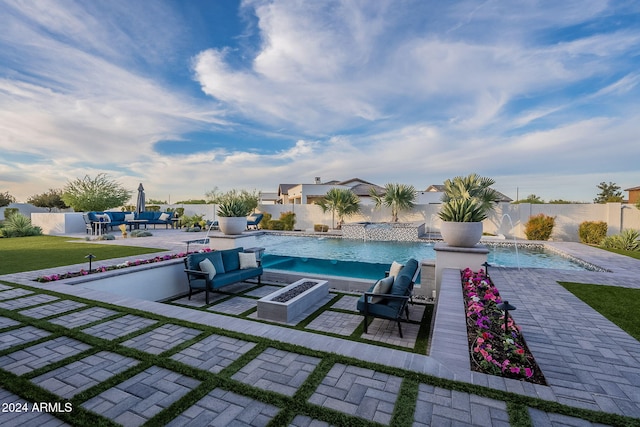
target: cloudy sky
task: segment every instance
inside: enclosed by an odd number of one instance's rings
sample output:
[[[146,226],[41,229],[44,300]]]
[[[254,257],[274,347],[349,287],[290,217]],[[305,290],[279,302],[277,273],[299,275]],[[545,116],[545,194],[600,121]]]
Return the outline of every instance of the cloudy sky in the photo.
[[[149,198],[171,201],[203,197],[207,190],[237,188],[276,191],[278,183],[311,183],[316,175],[325,180],[357,177],[382,185],[391,182],[411,184],[420,190],[454,176],[474,172],[496,179],[495,188],[514,198],[534,193],[544,199],[593,200],[600,181],[612,181],[624,188],[640,185],[640,5],[637,1],[563,0],[484,1],[388,0],[305,1],[301,0],[194,1],[126,0],[75,1],[0,1],[0,192],[8,191],[21,201],[80,177],[105,173],[133,191],[142,182]]]

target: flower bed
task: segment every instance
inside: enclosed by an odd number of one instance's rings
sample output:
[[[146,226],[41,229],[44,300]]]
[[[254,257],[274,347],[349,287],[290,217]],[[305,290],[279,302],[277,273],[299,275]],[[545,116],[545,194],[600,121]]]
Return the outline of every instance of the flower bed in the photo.
[[[497,289],[484,271],[474,272],[467,267],[461,274],[467,322],[467,326],[470,354],[472,362],[472,369],[479,372],[546,385],[545,379],[535,360],[526,345],[519,326],[509,316],[505,333],[504,314],[497,306],[502,300]]]
[[[35,281],[44,283],[54,281],[62,280],[76,277],[85,276],[89,274],[104,272],[136,266],[155,263],[165,261],[186,257],[188,254],[194,252],[182,252],[184,253],[170,254],[147,259],[139,259],[108,266],[99,266],[96,268],[89,270],[80,269],[80,271],[63,273],[64,274],[55,274],[47,276],[41,276],[35,279]],[[198,252],[208,252],[212,249],[206,248]]]

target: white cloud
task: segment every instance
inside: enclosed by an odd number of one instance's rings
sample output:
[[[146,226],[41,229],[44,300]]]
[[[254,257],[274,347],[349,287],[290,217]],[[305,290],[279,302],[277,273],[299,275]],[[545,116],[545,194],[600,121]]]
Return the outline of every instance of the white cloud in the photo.
[[[63,185],[67,179],[107,171],[133,189],[141,180],[152,198],[200,198],[209,189],[240,187],[274,191],[280,182],[312,182],[314,176],[339,180],[355,176],[378,183],[407,182],[421,189],[451,176],[476,171],[514,181],[519,177],[545,174],[578,176],[596,171],[618,177],[633,170],[631,158],[637,158],[638,76],[633,58],[640,44],[640,31],[628,25],[610,29],[605,21],[615,5],[600,1],[453,2],[392,1],[306,2],[291,0],[249,0],[242,3],[242,13],[256,17],[256,26],[247,28],[241,44],[226,47],[213,44],[198,52],[189,50],[188,26],[168,3],[160,2],[151,10],[135,2],[46,3],[5,2],[6,31],[0,32],[0,147],[7,157],[0,160],[0,181],[10,181],[12,192],[25,196]],[[182,141],[189,132],[223,129],[230,136],[227,146],[184,155],[163,155],[152,150],[158,140]],[[265,138],[261,144],[245,149],[233,143],[233,130]],[[271,140],[291,141],[287,148],[271,149]],[[188,76],[190,70],[196,82],[171,80]],[[193,56],[180,64],[180,52]],[[206,97],[195,98],[197,84]]]

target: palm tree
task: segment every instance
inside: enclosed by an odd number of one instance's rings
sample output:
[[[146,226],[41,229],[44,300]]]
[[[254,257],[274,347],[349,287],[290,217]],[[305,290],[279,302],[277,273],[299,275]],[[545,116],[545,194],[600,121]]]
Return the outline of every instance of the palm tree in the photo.
[[[322,200],[316,202],[316,204],[320,206],[324,213],[331,209],[332,215],[332,228],[334,228],[334,218],[337,213],[338,219],[338,228],[340,228],[344,221],[344,218],[354,215],[360,211],[360,200],[358,196],[349,189],[331,188]]]
[[[414,207],[414,202],[416,198],[416,189],[411,185],[393,183],[389,183],[384,186],[385,192],[381,195],[377,194],[374,188],[371,188],[370,194],[376,204],[377,209],[378,208],[383,205],[391,208],[392,218],[392,222],[397,222],[399,211],[408,210]]]

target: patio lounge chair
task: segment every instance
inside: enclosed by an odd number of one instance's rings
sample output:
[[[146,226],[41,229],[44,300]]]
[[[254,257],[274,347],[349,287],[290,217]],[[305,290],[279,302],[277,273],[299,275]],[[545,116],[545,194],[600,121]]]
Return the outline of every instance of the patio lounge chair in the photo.
[[[251,229],[252,227],[257,230],[258,226],[264,215],[261,213],[256,213],[249,215],[247,218],[247,229]]]
[[[401,320],[404,312],[407,320],[409,315],[408,302],[412,295],[414,284],[420,272],[420,266],[417,260],[411,258],[400,270],[396,276],[391,276],[381,279],[368,290],[357,302],[357,309],[364,317],[364,332],[367,333],[368,323],[369,317],[374,317],[391,320],[397,322],[400,336],[402,338]]]

